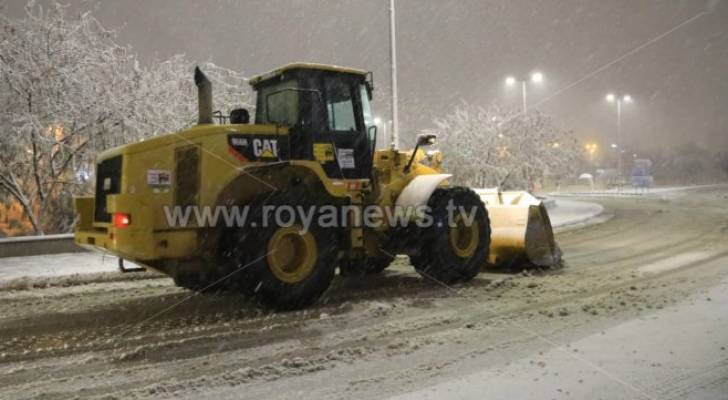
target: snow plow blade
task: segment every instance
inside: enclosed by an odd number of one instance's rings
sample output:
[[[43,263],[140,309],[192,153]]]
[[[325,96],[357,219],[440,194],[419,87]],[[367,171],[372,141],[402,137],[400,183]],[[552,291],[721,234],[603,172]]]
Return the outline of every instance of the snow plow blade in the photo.
[[[491,242],[488,263],[492,265],[509,265],[525,262],[538,266],[551,266],[559,263],[561,259],[561,252],[556,244],[548,212],[541,200],[524,191],[511,191],[501,192],[496,189],[474,189],[486,206],[489,215],[491,226]]]

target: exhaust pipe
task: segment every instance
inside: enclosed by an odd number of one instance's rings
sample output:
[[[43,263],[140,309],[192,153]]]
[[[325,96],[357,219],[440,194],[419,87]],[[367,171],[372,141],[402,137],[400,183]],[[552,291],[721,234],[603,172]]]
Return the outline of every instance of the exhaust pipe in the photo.
[[[198,89],[198,124],[213,124],[212,105],[212,85],[210,81],[202,71],[196,66],[194,76],[195,83]]]

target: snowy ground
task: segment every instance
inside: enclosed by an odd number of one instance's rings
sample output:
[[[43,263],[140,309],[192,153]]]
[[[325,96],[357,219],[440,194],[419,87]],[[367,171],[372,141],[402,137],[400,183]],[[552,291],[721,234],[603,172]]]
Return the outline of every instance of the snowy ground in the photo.
[[[421,390],[396,397],[397,400],[454,398],[463,399],[542,399],[551,397],[594,398],[601,394],[601,398],[710,399],[728,399],[728,312],[728,279],[718,285],[668,308],[617,325],[566,344],[553,342],[547,338],[539,338],[551,349],[515,360],[505,366],[489,368]]]
[[[398,397],[476,398],[725,398],[728,391],[728,330],[726,322],[728,267],[728,189],[710,188],[662,197],[598,198],[612,218],[598,225],[557,234],[566,262],[563,268],[541,271],[486,271],[470,283],[449,288],[421,279],[403,258],[383,274],[362,279],[337,278],[321,303],[305,311],[273,314],[261,312],[236,295],[196,295],[173,286],[168,278],[152,274],[90,274],[78,281],[49,280],[43,285],[0,287],[0,399],[65,398],[312,399],[364,399]]]

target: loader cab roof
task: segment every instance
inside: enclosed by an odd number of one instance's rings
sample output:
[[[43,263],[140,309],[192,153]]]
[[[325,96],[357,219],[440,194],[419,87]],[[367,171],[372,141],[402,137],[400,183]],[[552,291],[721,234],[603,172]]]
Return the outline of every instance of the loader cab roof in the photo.
[[[351,68],[325,64],[297,62],[285,65],[268,72],[253,77],[248,81],[254,87],[261,83],[283,75],[287,72],[290,72],[296,70],[303,70],[320,71],[344,73],[358,75],[366,77],[368,73],[367,71]]]

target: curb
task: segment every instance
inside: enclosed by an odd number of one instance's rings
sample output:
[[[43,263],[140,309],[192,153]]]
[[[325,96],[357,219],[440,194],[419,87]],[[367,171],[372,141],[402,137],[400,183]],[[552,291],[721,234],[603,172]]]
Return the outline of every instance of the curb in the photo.
[[[9,257],[19,257],[44,254],[57,254],[62,253],[85,252],[86,250],[76,245],[73,234],[58,234],[56,235],[32,236],[26,236],[6,238],[0,239],[0,258]]]

